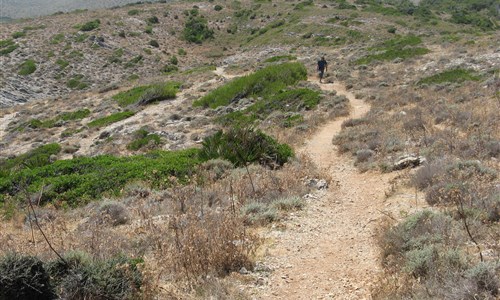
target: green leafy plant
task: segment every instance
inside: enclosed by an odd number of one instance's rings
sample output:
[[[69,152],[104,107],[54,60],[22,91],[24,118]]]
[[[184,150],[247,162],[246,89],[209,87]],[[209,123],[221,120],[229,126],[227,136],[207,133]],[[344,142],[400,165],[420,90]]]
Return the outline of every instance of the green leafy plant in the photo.
[[[83,82],[84,76],[82,75],[75,75],[67,81],[67,86],[72,89],[76,89],[80,90],[84,89],[88,87],[88,85],[84,80]]]
[[[94,120],[86,124],[90,127],[103,127],[130,117],[134,115],[134,113],[130,111],[123,111],[125,112],[120,112],[112,114],[108,116]]]
[[[3,56],[8,54],[14,51],[14,50],[18,48],[18,46],[13,40],[9,39],[10,40],[0,40],[0,56]]]
[[[100,28],[99,27],[101,23],[99,19],[94,19],[96,20],[90,21],[80,26],[79,29],[82,31],[92,31],[98,28]]]
[[[30,59],[28,59],[19,66],[19,69],[18,74],[24,76],[31,74],[35,72],[37,68],[36,66],[36,62],[34,60]]]
[[[381,60],[392,60],[398,58],[405,59],[426,54],[430,52],[428,49],[420,47],[411,47],[421,44],[422,40],[418,37],[413,35],[409,35],[389,40],[376,47],[375,47],[370,50],[374,50],[378,53],[368,55],[355,61],[355,63],[359,65],[371,63],[372,61]]]
[[[201,16],[190,16],[186,23],[184,27],[183,34],[184,39],[190,42],[200,44],[204,41],[208,39],[213,38],[214,32],[208,26],[207,20]]]
[[[296,60],[297,58],[297,57],[290,55],[282,55],[278,56],[274,56],[267,59],[263,62],[269,62],[267,63],[282,61],[289,61]]]
[[[12,34],[12,38],[15,39],[17,39],[23,37],[27,36],[26,35],[26,32],[24,31],[17,31],[19,32],[15,32]]]
[[[17,196],[19,192],[18,186],[26,183],[28,192],[39,192],[43,185],[45,188],[40,199],[43,203],[55,201],[63,201],[72,206],[82,205],[91,200],[98,199],[105,193],[109,195],[118,195],[128,182],[140,180],[147,182],[154,188],[165,188],[171,185],[171,176],[176,177],[180,183],[185,182],[188,176],[192,173],[194,168],[200,161],[197,148],[175,152],[161,151],[154,151],[147,154],[125,157],[116,157],[108,155],[103,155],[91,157],[81,157],[69,160],[60,160],[50,163],[43,160],[46,156],[42,156],[42,161],[34,163],[34,167],[17,170],[12,169],[6,174],[0,176],[0,194],[5,195]]]
[[[299,63],[286,63],[278,65],[272,65],[257,71],[253,74],[241,77],[233,80],[229,83],[215,90],[198,100],[194,102],[193,106],[200,106],[214,108],[225,105],[242,98],[252,96],[265,96],[277,93],[280,90],[299,81],[307,79],[307,71],[303,65]]]
[[[140,149],[149,144],[153,144],[156,145],[160,144],[161,139],[159,135],[150,133],[146,130],[144,129],[140,129],[133,133],[134,137],[134,140],[127,145],[127,149],[134,151],[136,151]]]
[[[480,76],[475,75],[474,71],[458,68],[449,70],[427,77],[422,79],[418,81],[418,84],[437,84],[441,83],[450,82],[460,83],[466,81],[476,81],[480,80]]]
[[[145,104],[156,101],[168,100],[169,99],[174,99],[178,90],[180,86],[177,82],[168,82],[166,83],[143,86],[139,86],[131,89],[127,91],[121,92],[111,97],[115,100],[123,107],[136,104]]]
[[[219,131],[215,134],[205,139],[202,144],[202,148],[200,152],[200,159],[205,160],[220,158],[230,161],[236,166],[245,166],[249,163],[257,162],[270,167],[281,166],[288,161],[289,158],[293,156],[293,151],[288,145],[279,143],[271,137],[258,130],[251,128],[234,127],[225,132]]]

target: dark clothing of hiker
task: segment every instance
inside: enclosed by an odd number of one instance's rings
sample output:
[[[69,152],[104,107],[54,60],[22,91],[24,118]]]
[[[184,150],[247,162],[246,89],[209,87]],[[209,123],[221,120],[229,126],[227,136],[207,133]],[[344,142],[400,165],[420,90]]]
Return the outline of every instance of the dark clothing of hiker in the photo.
[[[318,64],[317,69],[319,74],[320,82],[321,84],[323,76],[325,71],[327,71],[327,68],[328,64],[324,57],[322,57],[321,60],[318,61]]]

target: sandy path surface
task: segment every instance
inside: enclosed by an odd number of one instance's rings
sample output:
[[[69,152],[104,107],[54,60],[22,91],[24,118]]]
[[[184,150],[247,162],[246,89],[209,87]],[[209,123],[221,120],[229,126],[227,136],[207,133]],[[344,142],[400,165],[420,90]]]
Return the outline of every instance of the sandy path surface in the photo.
[[[327,123],[311,137],[300,151],[309,155],[317,165],[327,171],[333,177],[329,189],[323,197],[310,201],[305,211],[291,217],[286,226],[286,230],[275,237],[274,243],[268,251],[268,263],[275,269],[269,280],[270,284],[261,292],[260,299],[371,299],[370,290],[382,273],[379,258],[379,251],[375,238],[376,227],[383,214],[385,204],[385,192],[390,186],[389,182],[396,174],[359,173],[353,165],[353,159],[348,155],[340,156],[332,142],[332,138],[340,132],[342,122],[348,118],[359,118],[368,112],[370,107],[367,103],[357,99],[340,84],[321,84],[323,90],[336,90],[338,94],[345,95],[350,101],[352,108],[349,116]]]

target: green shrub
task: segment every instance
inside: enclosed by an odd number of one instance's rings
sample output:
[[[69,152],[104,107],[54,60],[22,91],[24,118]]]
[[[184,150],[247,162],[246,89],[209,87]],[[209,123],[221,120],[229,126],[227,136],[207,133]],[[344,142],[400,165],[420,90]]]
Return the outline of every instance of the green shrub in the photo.
[[[42,186],[46,186],[41,202],[64,201],[72,206],[82,205],[91,200],[100,198],[104,193],[108,195],[118,195],[127,183],[140,180],[148,183],[155,188],[165,188],[171,185],[170,177],[175,175],[181,183],[185,181],[199,161],[199,150],[195,149],[174,152],[160,151],[154,151],[144,155],[124,157],[116,157],[108,155],[89,157],[81,157],[69,160],[60,160],[53,163],[27,169],[12,171],[4,177],[0,177],[0,194],[15,196],[19,193],[17,186],[24,181],[28,184],[27,188],[29,192],[38,192]]]
[[[224,8],[220,5],[215,5],[214,8],[215,11],[220,11]]]
[[[239,124],[241,125],[250,124],[257,120],[263,120],[276,111],[289,112],[296,112],[304,110],[309,110],[315,108],[321,99],[321,95],[319,91],[315,91],[308,89],[294,89],[285,91],[281,90],[276,93],[255,101],[255,103],[244,109],[239,111],[233,112],[218,118],[218,121],[225,125],[234,124]],[[299,114],[294,114],[286,117],[283,121],[283,127],[291,127],[303,121],[303,117]]]
[[[61,59],[58,59],[56,62],[57,65],[59,65],[61,70],[65,69],[69,64],[69,62],[65,60]]]
[[[272,202],[272,206],[282,211],[299,210],[300,210],[305,206],[305,202],[302,198],[295,196],[292,197],[282,198],[275,200]]]
[[[376,60],[392,60],[396,58],[400,58],[404,59],[426,54],[430,52],[428,49],[419,47],[411,47],[421,44],[422,42],[421,38],[413,35],[406,36],[399,36],[396,38],[387,41],[371,49],[377,52],[376,54],[371,54],[357,60],[356,64],[360,65],[369,63]]]
[[[242,207],[241,211],[246,220],[246,223],[258,225],[265,225],[279,220],[278,212],[275,208],[270,206],[263,203],[254,202],[246,205]]]
[[[156,134],[150,134],[147,130],[143,129],[140,129],[133,133],[134,137],[134,140],[127,145],[127,149],[134,151],[136,151],[149,144],[152,143],[156,145],[160,144],[160,136]]]
[[[80,43],[85,41],[89,36],[88,34],[76,34],[74,40],[76,41],[74,42]]]
[[[146,23],[153,24],[158,24],[159,22],[159,21],[158,17],[154,16],[149,17],[146,21],[148,22]]]
[[[307,7],[312,6],[314,6],[314,4],[313,0],[305,0],[307,1],[303,1],[296,4],[294,8],[296,10],[302,10]]]
[[[52,37],[50,41],[51,44],[58,44],[65,40],[65,35],[62,33],[58,34],[57,34]]]
[[[175,65],[179,64],[178,63],[178,60],[176,56],[174,55],[172,56],[171,56],[169,60],[170,64]]]
[[[157,40],[151,40],[149,43],[149,45],[154,46],[152,47],[158,48],[160,46]]]
[[[28,59],[19,66],[19,69],[18,74],[24,76],[31,74],[35,72],[37,68],[36,66],[36,62],[34,60],[30,59]]]
[[[128,68],[132,67],[136,65],[141,62],[142,62],[143,58],[143,56],[142,55],[138,55],[134,57],[125,64],[125,67]]]
[[[337,8],[340,9],[348,9],[355,10],[357,9],[356,6],[351,4],[344,0],[345,1],[339,1]]]
[[[220,131],[209,137],[205,138],[202,144],[202,148],[200,152],[200,159],[205,160],[220,158],[230,161],[236,166],[244,166],[249,163],[257,162],[270,167],[281,166],[288,161],[289,158],[293,156],[293,151],[288,145],[279,143],[271,137],[265,134],[259,130],[255,130],[251,128],[237,128],[232,128],[225,132]]]
[[[76,89],[80,90],[84,89],[88,87],[88,84],[85,82],[81,80],[85,79],[83,75],[75,75],[67,81],[67,86],[72,89]]]
[[[167,74],[175,72],[179,70],[177,66],[169,64],[166,64],[166,65],[162,67],[160,71],[165,74]]]
[[[0,259],[0,299],[58,299],[50,282],[50,277],[46,270],[42,261],[35,257],[31,256],[22,256],[14,254],[8,254]]]
[[[475,71],[458,68],[455,69],[449,70],[427,77],[420,80],[417,84],[438,84],[448,82],[460,83],[466,81],[477,81],[481,78],[473,73]]]
[[[225,105],[245,97],[254,96],[266,96],[275,94],[280,90],[307,78],[307,71],[303,65],[299,63],[286,63],[278,65],[273,65],[257,71],[253,74],[237,78],[225,85],[216,89],[200,99],[194,102],[194,106],[200,106],[214,108]]]
[[[140,272],[137,268],[137,263],[142,261],[129,259],[124,256],[117,256],[117,257],[105,260],[82,261],[74,265],[68,271],[67,275],[60,279],[61,283],[60,287],[63,298],[70,297],[77,297],[77,299],[135,299],[139,294],[139,289],[142,282],[142,277]]]
[[[151,34],[149,35],[153,34],[153,27],[150,25],[148,25],[145,30],[144,32],[147,34]]]
[[[128,15],[130,16],[134,16],[139,14],[141,12],[137,9],[133,9],[133,10],[128,11]]]
[[[60,114],[55,117],[51,119],[44,120],[32,119],[27,123],[22,125],[21,128],[25,127],[36,128],[51,128],[57,126],[57,123],[61,121],[66,121],[79,120],[84,118],[91,114],[88,109],[84,109],[71,112],[67,112]]]
[[[15,50],[18,46],[13,40],[9,39],[10,40],[0,40],[0,56],[3,56],[8,54]]]
[[[15,32],[12,34],[12,38],[14,39],[18,39],[19,38],[24,37],[26,36],[26,32],[24,31],[18,31],[20,32]]]
[[[117,101],[119,105],[123,107],[136,104],[146,104],[150,102],[166,100],[175,98],[180,85],[175,82],[166,82],[168,83],[142,86],[135,87],[127,91],[121,92],[113,96],[112,98]]]
[[[184,27],[183,34],[184,39],[190,42],[200,44],[205,40],[213,38],[214,32],[208,28],[207,21],[204,17],[200,16],[190,16]]]
[[[112,114],[108,116],[94,120],[86,124],[90,127],[102,127],[107,126],[113,123],[121,121],[134,115],[134,113],[130,111],[123,111],[125,112],[120,112]]]
[[[281,56],[277,56],[271,57],[265,60],[264,62],[268,62],[268,63],[281,61],[285,60],[287,61],[296,60],[297,58],[297,57],[290,55],[279,55]]]
[[[82,31],[91,31],[96,29],[99,28],[100,24],[101,23],[99,19],[95,19],[97,20],[90,21],[82,25],[79,29]]]
[[[11,158],[3,160],[0,160],[0,179],[3,177],[7,177],[10,173],[20,169],[29,168],[36,168],[45,166],[51,163],[50,158],[51,155],[57,155],[61,150],[60,145],[55,143],[43,145],[24,154]]]
[[[184,56],[188,53],[182,48],[179,48],[178,51],[178,55],[183,56]]]

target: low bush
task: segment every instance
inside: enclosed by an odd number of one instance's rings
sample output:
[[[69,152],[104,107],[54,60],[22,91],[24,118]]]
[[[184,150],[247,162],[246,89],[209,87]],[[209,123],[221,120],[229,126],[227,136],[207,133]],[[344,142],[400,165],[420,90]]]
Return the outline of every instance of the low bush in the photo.
[[[279,217],[277,209],[264,203],[254,202],[246,205],[242,207],[241,211],[245,219],[245,223],[255,225],[265,225],[279,220]]]
[[[91,31],[96,29],[99,28],[100,24],[101,23],[99,19],[95,19],[97,20],[90,21],[80,26],[79,29],[82,31]]]
[[[225,132],[220,131],[204,140],[200,152],[200,159],[205,160],[220,158],[230,161],[236,166],[245,166],[249,163],[257,162],[270,167],[281,166],[288,161],[289,158],[293,156],[293,151],[288,145],[279,143],[271,137],[265,134],[259,130],[255,130],[251,128],[232,128]]]
[[[45,166],[51,163],[50,156],[53,155],[57,155],[61,150],[61,145],[54,143],[52,144],[48,144],[41,146],[26,153],[16,156],[16,157],[3,160],[0,159],[0,180],[5,177],[9,176],[10,172],[15,172],[22,169],[27,168],[31,169]]]
[[[36,66],[36,62],[34,60],[30,59],[28,59],[19,66],[19,69],[18,74],[24,76],[31,74],[35,72],[37,68]]]
[[[152,16],[150,17],[146,20],[148,24],[158,24],[159,22],[159,21],[158,17],[154,16]]]
[[[267,96],[276,94],[281,90],[287,87],[307,78],[307,71],[303,65],[299,63],[285,63],[278,65],[272,65],[257,71],[255,73],[235,79],[223,86],[216,89],[200,99],[194,102],[193,106],[200,106],[214,108],[225,105],[243,98],[251,96]]]
[[[141,180],[149,183],[153,188],[167,188],[171,183],[169,177],[173,176],[183,183],[192,172],[195,166],[200,163],[199,150],[191,149],[176,152],[156,151],[147,154],[127,157],[117,157],[106,155],[91,157],[81,157],[69,160],[60,160],[49,164],[42,162],[39,166],[28,169],[13,170],[0,178],[0,194],[15,196],[20,192],[19,185],[26,184],[28,192],[34,193],[45,187],[42,197],[42,202],[63,201],[74,207],[100,197],[104,194],[118,195],[127,182]]]
[[[288,55],[281,55],[277,56],[274,56],[267,59],[263,62],[271,63],[274,62],[285,61],[289,61],[296,60],[297,58],[296,56]]]
[[[480,80],[480,76],[474,74],[475,71],[458,68],[446,71],[424,78],[418,81],[418,84],[422,85],[423,84],[430,84],[451,83],[460,83],[466,81],[476,81]]]
[[[128,223],[130,219],[130,217],[125,206],[121,203],[114,201],[104,201],[100,206],[98,211],[98,215],[96,217],[96,222],[100,224],[110,224],[114,226],[122,225]]]
[[[294,10],[301,10],[305,9],[305,8],[310,6],[314,6],[314,4],[313,0],[308,0],[300,2],[295,5]]]
[[[12,34],[12,38],[15,39],[17,39],[23,37],[27,36],[26,35],[26,32],[24,31],[17,31],[19,32],[15,32]]]
[[[52,37],[50,41],[50,43],[56,45],[54,44],[58,44],[64,41],[65,37],[66,36],[62,33],[58,33],[60,34],[57,34],[53,36]]]
[[[170,99],[174,99],[178,90],[180,86],[177,82],[167,82],[167,83],[142,86],[135,87],[127,91],[121,92],[111,97],[118,102],[120,106],[124,107],[131,105],[142,105],[157,101],[167,100]]]
[[[191,15],[187,21],[184,27],[183,34],[184,39],[189,42],[200,44],[205,40],[213,38],[214,32],[207,26],[207,21],[204,17],[200,16],[195,16]]]
[[[126,68],[130,68],[133,67],[142,62],[144,57],[141,55],[137,55],[128,61],[125,65]]]
[[[303,88],[301,89],[294,89],[285,91],[281,90],[277,93],[266,97],[256,101],[246,109],[230,113],[218,118],[219,122],[225,125],[237,124],[240,125],[250,125],[257,120],[264,120],[269,116],[277,111],[285,112],[290,114],[284,118],[281,125],[284,127],[292,127],[303,122],[303,117],[299,114],[293,114],[291,113],[314,109],[319,103],[322,97],[319,91],[315,91]]]
[[[141,11],[137,9],[133,9],[133,10],[128,11],[128,15],[130,16],[134,16],[140,14]]]
[[[419,37],[412,35],[408,35],[389,40],[371,49],[378,53],[368,55],[355,61],[356,64],[361,65],[368,64],[373,61],[380,60],[393,60],[397,58],[405,59],[426,54],[430,52],[428,49],[420,47],[414,47],[422,43],[421,39]]]
[[[71,88],[72,89],[76,89],[80,90],[84,89],[88,87],[88,84],[85,82],[84,77],[83,75],[75,75],[67,81],[67,87]]]
[[[461,223],[443,214],[425,210],[410,216],[401,223],[389,229],[382,237],[381,244],[383,251],[383,262],[388,270],[393,270],[397,273],[391,275],[400,278],[405,278],[408,284],[402,287],[403,291],[392,291],[392,296],[400,299],[403,294],[412,295],[411,299],[418,299],[431,297],[438,299],[494,299],[498,294],[499,283],[494,264],[486,262],[478,262],[470,257],[470,251],[460,249],[466,239]]]
[[[125,112],[120,112],[112,114],[108,116],[97,119],[92,121],[87,124],[90,127],[103,127],[111,124],[128,118],[134,115],[134,112],[128,111],[123,111]]]
[[[56,62],[56,64],[60,66],[60,70],[62,70],[66,68],[69,64],[69,62],[65,60],[61,59],[58,59]]]
[[[136,151],[148,145],[153,144],[154,146],[159,145],[161,140],[159,135],[155,134],[150,134],[147,130],[143,129],[140,129],[133,133],[134,139],[134,140],[127,145],[127,149],[134,151]]]
[[[18,48],[18,46],[13,40],[9,39],[7,40],[0,40],[0,56],[3,56],[8,54],[12,52],[16,49]]]
[[[150,45],[153,47],[158,48],[160,46],[157,40],[152,40],[149,42],[149,46]]]
[[[180,69],[175,65],[169,64],[166,64],[166,65],[162,67],[160,71],[164,74],[169,74],[175,72],[176,72]]]
[[[51,119],[42,120],[34,119],[31,120],[27,123],[22,125],[19,129],[26,127],[34,128],[50,128],[60,126],[62,121],[67,121],[80,120],[90,115],[90,110],[86,109],[82,109],[76,111],[70,112],[66,112],[62,113]]]
[[[58,299],[51,284],[50,277],[42,261],[35,257],[31,256],[23,256],[15,254],[8,254],[0,258],[0,299]]]
[[[186,274],[188,278],[197,278],[201,275],[213,275],[225,276],[244,267],[249,270],[253,270],[253,264],[251,260],[251,256],[254,252],[258,244],[257,238],[246,230],[243,219],[228,213],[206,213],[201,218],[196,214],[189,213],[184,218],[174,220],[170,226],[175,233],[175,240],[172,244],[171,252],[173,255],[174,266],[179,274],[181,273]]]
[[[220,11],[224,8],[220,5],[215,5],[214,8],[215,11]]]
[[[277,209],[283,211],[300,210],[305,207],[305,202],[302,198],[294,196],[295,197],[280,198],[273,201],[272,201],[271,205]]]

